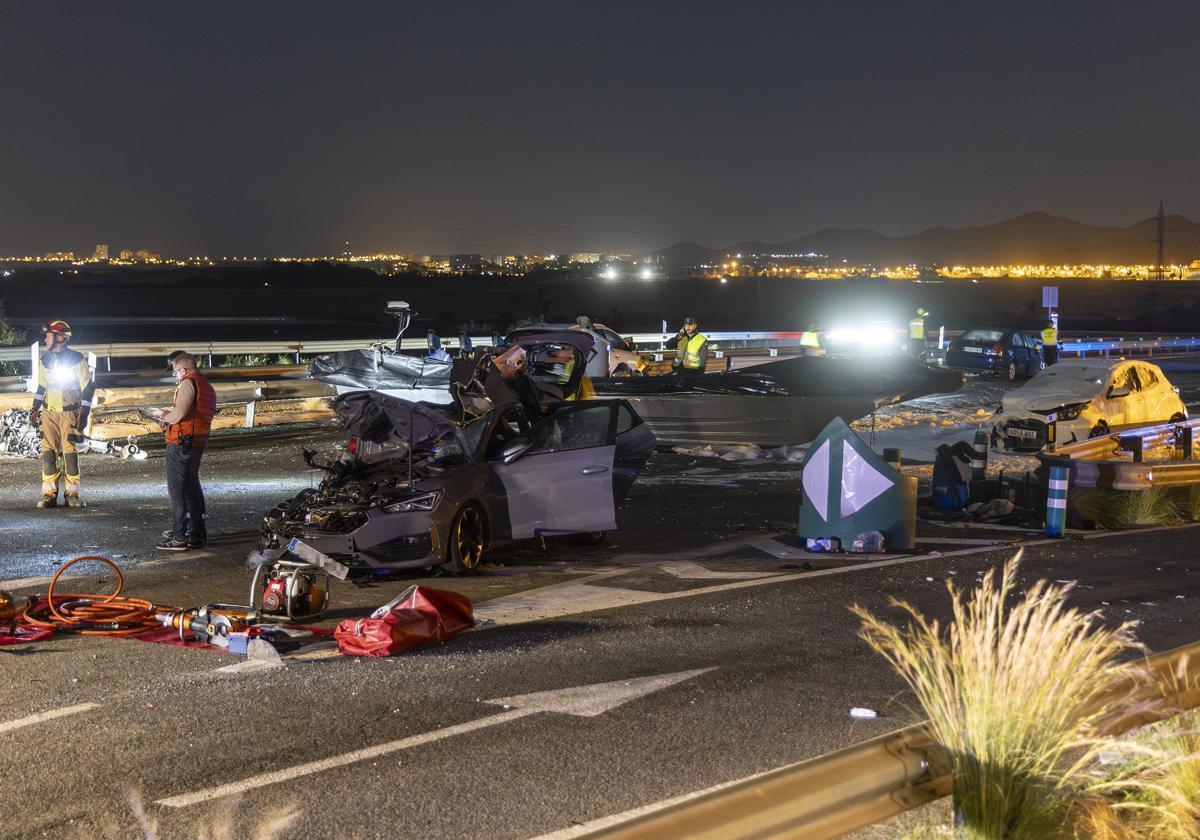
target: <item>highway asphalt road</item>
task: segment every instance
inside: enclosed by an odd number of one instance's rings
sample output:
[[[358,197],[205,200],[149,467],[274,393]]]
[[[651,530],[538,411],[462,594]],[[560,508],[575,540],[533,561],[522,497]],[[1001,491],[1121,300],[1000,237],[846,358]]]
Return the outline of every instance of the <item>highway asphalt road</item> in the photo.
[[[1023,579],[1079,580],[1072,600],[1113,620],[1138,619],[1141,639],[1156,651],[1195,640],[1200,567],[1193,550],[1196,529],[1081,535],[1051,543],[1023,531],[932,526],[922,530],[922,554],[884,559],[805,555],[793,546],[798,476],[795,463],[735,463],[660,452],[619,518],[622,529],[600,548],[522,546],[493,557],[481,574],[462,578],[400,578],[365,588],[337,585],[328,621],[364,615],[414,582],[464,592],[490,623],[441,645],[382,660],[346,658],[320,648],[273,669],[253,670],[225,653],[97,637],[66,637],[0,649],[0,769],[7,781],[4,837],[138,836],[135,796],[163,837],[191,837],[226,820],[243,830],[289,808],[298,814],[286,836],[331,837],[516,838],[573,836],[595,821],[794,762],[910,723],[914,719],[900,681],[857,638],[852,603],[887,612],[891,595],[907,599],[932,616],[947,615],[946,579],[967,587],[1026,543]],[[177,606],[244,600],[249,574],[243,562],[264,507],[308,483],[295,440],[261,440],[214,448],[205,458],[217,536],[207,551],[157,557],[149,547],[163,526],[164,502],[155,490],[161,458],[131,464],[91,457],[85,460],[86,511],[35,511],[22,503],[35,493],[34,462],[0,461],[4,586],[25,578],[22,591],[43,591],[53,564],[85,550],[117,557],[127,571],[126,593]],[[108,585],[100,573],[72,581],[83,591]],[[851,719],[854,705],[877,709],[878,720]],[[339,438],[310,431],[307,437],[332,448]]]

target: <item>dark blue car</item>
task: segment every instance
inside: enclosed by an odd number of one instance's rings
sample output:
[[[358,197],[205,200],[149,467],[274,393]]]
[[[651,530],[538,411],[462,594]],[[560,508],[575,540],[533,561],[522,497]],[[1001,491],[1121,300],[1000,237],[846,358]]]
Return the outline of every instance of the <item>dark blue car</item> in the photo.
[[[956,370],[996,374],[1012,382],[1020,376],[1031,377],[1045,366],[1040,341],[1035,333],[1021,330],[997,328],[972,328],[951,341],[946,356],[946,366]]]

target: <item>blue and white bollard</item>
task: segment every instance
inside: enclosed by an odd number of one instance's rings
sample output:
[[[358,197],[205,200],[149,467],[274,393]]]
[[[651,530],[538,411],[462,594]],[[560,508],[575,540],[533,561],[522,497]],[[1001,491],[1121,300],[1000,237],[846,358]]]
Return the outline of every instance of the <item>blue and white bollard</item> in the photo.
[[[1049,471],[1045,534],[1050,537],[1062,537],[1065,531],[1069,469],[1065,466],[1050,466]]]
[[[981,481],[985,478],[987,466],[987,455],[989,436],[981,425],[974,434],[973,447],[974,451],[971,462],[971,482]]]

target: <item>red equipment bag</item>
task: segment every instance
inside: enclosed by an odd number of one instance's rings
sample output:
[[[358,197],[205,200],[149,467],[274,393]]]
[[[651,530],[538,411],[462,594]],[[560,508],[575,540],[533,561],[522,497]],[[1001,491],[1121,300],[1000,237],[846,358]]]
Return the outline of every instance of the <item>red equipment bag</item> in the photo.
[[[446,641],[450,637],[474,626],[472,603],[466,596],[453,592],[414,585],[392,601],[376,610],[369,618],[356,620],[348,619],[340,621],[334,633],[341,654],[382,657],[427,644]]]

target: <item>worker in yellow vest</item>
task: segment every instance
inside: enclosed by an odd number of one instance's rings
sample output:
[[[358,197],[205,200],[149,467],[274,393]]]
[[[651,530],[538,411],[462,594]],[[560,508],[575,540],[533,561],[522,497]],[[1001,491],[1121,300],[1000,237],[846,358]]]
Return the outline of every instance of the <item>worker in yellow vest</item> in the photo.
[[[58,507],[58,486],[60,478],[65,478],[63,505],[72,508],[85,507],[80,495],[81,480],[77,445],[84,440],[95,386],[87,357],[67,346],[72,335],[69,323],[55,318],[43,326],[44,352],[40,352],[34,372],[37,384],[30,417],[31,423],[41,431],[40,455],[42,476],[41,497],[37,504],[38,509]]]
[[[695,318],[689,316],[684,319],[684,325],[676,337],[676,346],[677,354],[672,363],[672,369],[674,373],[695,374],[705,373],[708,355],[708,338],[698,332],[698,324]]]
[[[1052,320],[1045,320],[1044,327],[1041,333],[1043,357],[1047,366],[1055,364],[1058,357],[1058,332]]]
[[[822,355],[822,349],[818,329],[816,325],[810,325],[807,329],[801,333],[800,341],[801,353],[807,356],[817,356]]]
[[[915,317],[910,320],[908,326],[909,352],[915,358],[920,359],[926,347],[926,334],[925,319],[928,313],[923,307],[917,309]]]

